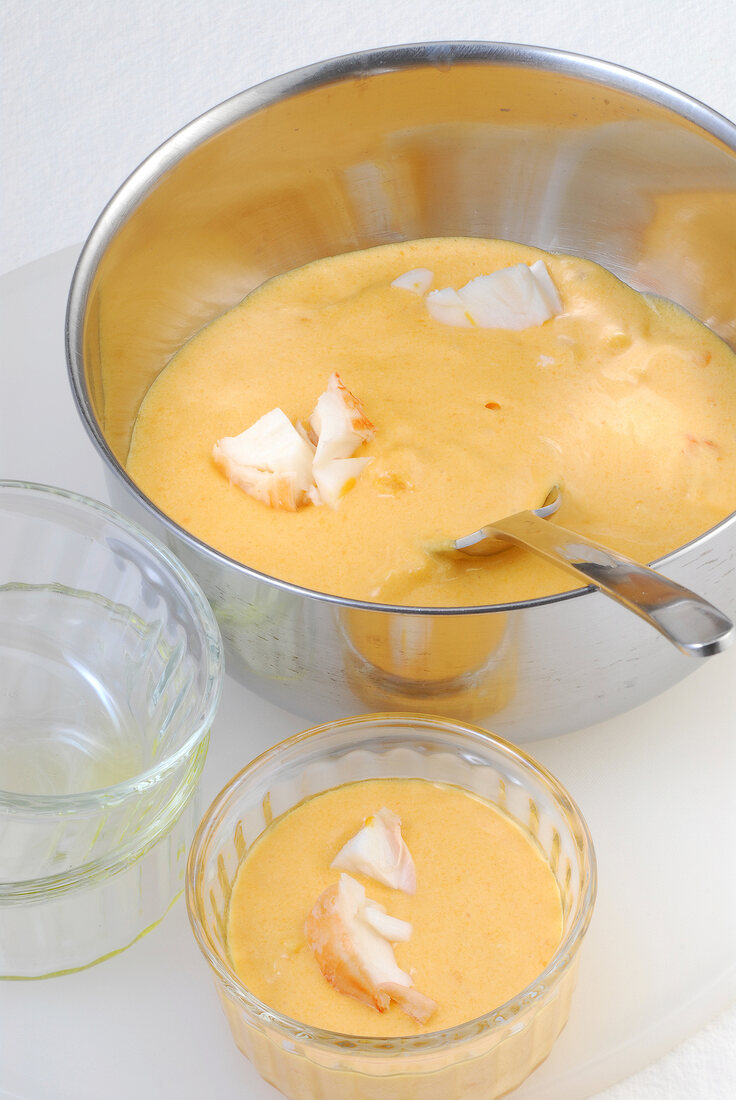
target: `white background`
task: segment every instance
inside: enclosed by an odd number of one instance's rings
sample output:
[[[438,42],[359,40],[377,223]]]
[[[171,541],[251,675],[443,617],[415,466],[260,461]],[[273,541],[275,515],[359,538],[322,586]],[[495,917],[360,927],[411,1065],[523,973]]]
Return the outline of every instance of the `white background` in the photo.
[[[732,118],[736,117],[736,4],[731,0],[504,0],[248,0],[4,0],[0,7],[0,43],[2,71],[2,208],[0,224],[0,273],[84,239],[99,211],[128,173],[171,133],[219,101],[267,78],[340,53],[406,42],[445,39],[486,39],[536,44],[585,53],[637,69],[679,88]]]
[[[216,103],[264,79],[336,54],[405,42],[445,39],[488,39],[542,45],[594,55],[647,73],[705,102],[730,118],[736,118],[736,4],[731,0],[619,0],[615,3],[574,0],[537,0],[500,3],[479,0],[324,0],[300,5],[290,0],[221,0],[215,3],[161,0],[5,0],[0,9],[2,88],[0,98],[0,187],[0,274],[84,239],[98,213],[120,182],[153,148],[181,126]],[[651,1069],[605,1093],[606,1100],[721,1100],[736,1094],[734,1051],[736,1021],[733,1012]]]

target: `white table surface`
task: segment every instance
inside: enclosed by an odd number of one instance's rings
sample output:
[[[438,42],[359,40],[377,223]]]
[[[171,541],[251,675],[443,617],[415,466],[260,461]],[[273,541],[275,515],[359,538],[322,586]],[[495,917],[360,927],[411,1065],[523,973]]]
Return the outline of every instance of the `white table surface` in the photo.
[[[701,1097],[716,1100],[736,1095],[736,893],[733,779],[736,769],[733,690],[736,648],[700,665],[682,684],[629,714],[585,730],[526,746],[569,787],[587,817],[597,849],[600,882],[597,907],[582,955],[578,989],[568,1025],[546,1063],[514,1094],[521,1100],[583,1100],[637,1073],[605,1095],[607,1100]],[[0,1097],[27,1100],[161,1100],[204,1097],[268,1099],[278,1094],[260,1081],[232,1043],[204,962],[194,944],[181,899],[158,928],[120,956],[80,973],[47,981],[0,983]],[[107,500],[102,466],[76,414],[66,376],[63,346],[64,301],[78,249],[70,247],[0,278],[3,398],[0,407],[0,474],[4,477],[56,484]],[[273,707],[227,679],[202,782],[206,802],[258,751],[305,726],[304,720]],[[717,1017],[717,1022],[653,1067],[639,1071]]]

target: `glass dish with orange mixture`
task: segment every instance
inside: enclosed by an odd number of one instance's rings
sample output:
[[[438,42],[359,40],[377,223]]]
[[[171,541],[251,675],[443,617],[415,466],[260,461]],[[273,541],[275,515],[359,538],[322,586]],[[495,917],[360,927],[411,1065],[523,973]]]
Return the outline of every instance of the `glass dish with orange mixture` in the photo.
[[[567,1018],[577,970],[578,950],[590,920],[595,894],[595,860],[588,830],[574,802],[554,778],[520,750],[482,730],[436,718],[376,715],[336,722],[296,736],[255,760],[220,793],[201,825],[190,855],[187,896],[193,930],[211,967],[235,1041],[265,1079],[295,1100],[343,1098],[494,1098],[514,1089],[547,1055]],[[386,868],[366,857],[362,839],[383,822],[394,832],[409,864],[398,879],[381,879]],[[367,937],[382,937],[378,960],[363,955]]]

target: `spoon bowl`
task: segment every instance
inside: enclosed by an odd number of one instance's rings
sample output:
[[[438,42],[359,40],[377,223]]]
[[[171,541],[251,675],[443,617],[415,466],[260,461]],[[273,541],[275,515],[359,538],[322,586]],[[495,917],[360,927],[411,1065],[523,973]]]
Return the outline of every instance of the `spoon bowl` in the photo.
[[[709,656],[724,650],[733,641],[734,625],[726,615],[703,598],[659,573],[586,537],[551,522],[548,517],[558,510],[562,502],[562,488],[554,485],[540,508],[517,513],[488,525],[448,544],[451,551],[473,556],[492,556],[515,544],[542,557],[598,589],[648,622],[683,653],[692,656]]]
[[[473,533],[456,540],[451,545],[451,549],[459,551],[467,555],[490,556],[506,551],[510,548],[514,541],[511,536],[501,532],[499,527],[497,534],[495,524],[484,527]],[[546,519],[557,512],[562,502],[562,493],[559,486],[555,485],[551,489],[540,508],[529,510],[528,514],[542,519]],[[535,549],[527,545],[527,549]],[[518,513],[522,515],[528,513]]]

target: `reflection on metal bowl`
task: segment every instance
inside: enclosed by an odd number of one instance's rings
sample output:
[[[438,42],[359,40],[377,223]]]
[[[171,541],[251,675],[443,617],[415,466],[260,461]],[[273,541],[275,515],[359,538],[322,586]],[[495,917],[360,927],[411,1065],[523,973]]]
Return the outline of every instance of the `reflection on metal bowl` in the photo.
[[[389,48],[318,64],[244,92],[200,117],[160,148],[123,184],[94,227],[79,263],[70,294],[67,336],[72,385],[85,425],[108,465],[112,498],[167,540],[202,584],[218,614],[228,649],[230,672],[273,701],[318,720],[357,713],[366,704],[405,708],[412,699],[447,715],[493,720],[494,729],[516,739],[552,735],[622,712],[673,684],[695,666],[639,620],[589,590],[501,607],[439,611],[368,605],[309,591],[257,573],[208,548],[169,520],[132,484],[124,469],[133,423],[147,387],[186,339],[265,279],[319,257],[402,239],[448,235],[501,237],[591,258],[636,287],[672,297],[733,343],[736,330],[736,285],[724,279],[734,247],[720,212],[732,210],[736,193],[736,127],[699,103],[645,77],[596,60],[539,48],[487,43],[442,43]],[[662,560],[663,570],[733,615],[736,597],[728,577],[736,551],[733,516]],[[394,640],[409,633],[415,641],[399,644],[398,665]],[[379,626],[363,629],[363,611]]]
[[[436,714],[469,720],[497,713],[513,699],[517,664],[513,617],[503,613],[471,615],[414,614],[392,615],[356,607],[345,607],[341,616],[346,640],[345,669],[348,683],[355,695],[372,709],[421,713],[429,709]]]

